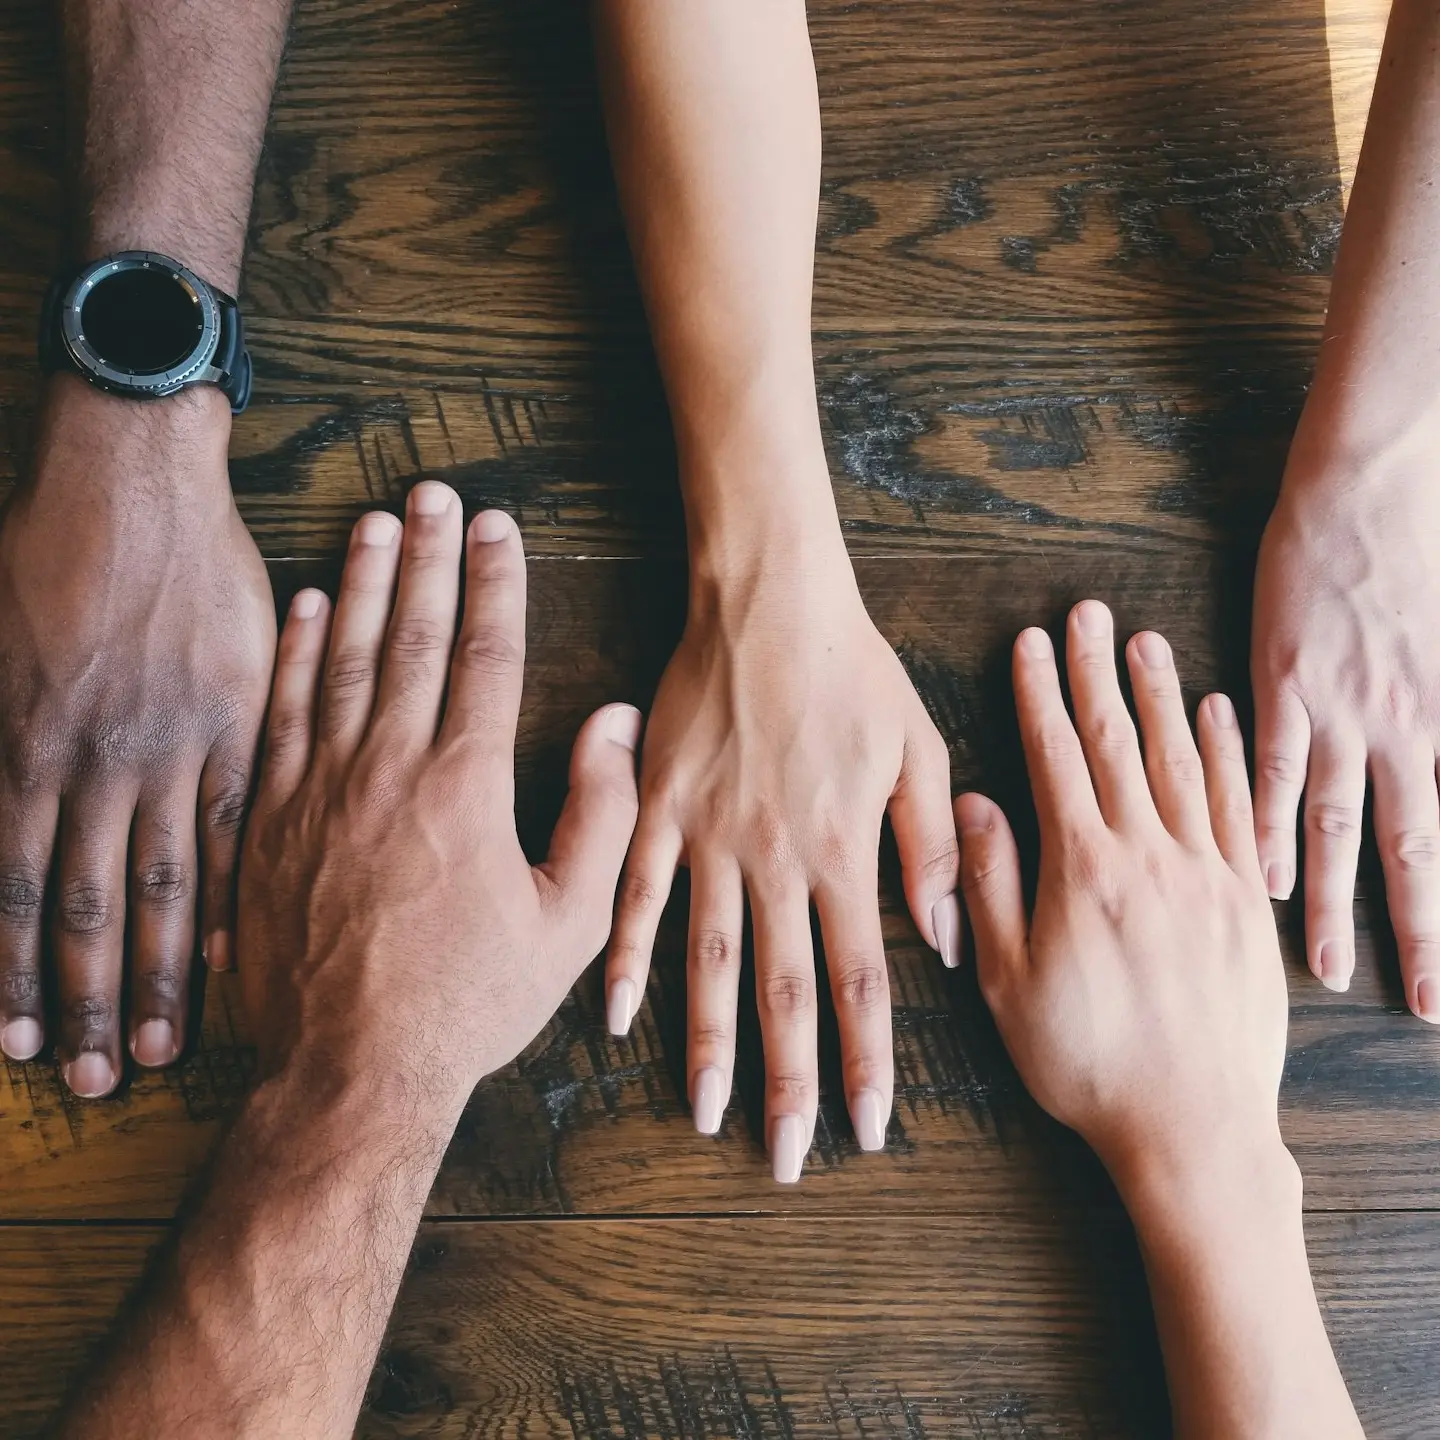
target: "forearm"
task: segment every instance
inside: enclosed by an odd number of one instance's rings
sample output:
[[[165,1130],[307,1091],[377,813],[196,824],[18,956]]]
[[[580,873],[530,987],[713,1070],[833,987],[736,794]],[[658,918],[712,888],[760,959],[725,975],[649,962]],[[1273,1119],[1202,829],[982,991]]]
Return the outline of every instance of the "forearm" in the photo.
[[[843,559],[815,400],[810,315],[820,168],[820,116],[803,0],[596,0],[594,7],[599,62],[617,180],[674,422],[693,553],[700,559],[750,551],[759,540],[822,542]]]
[[[74,0],[62,0],[70,104],[75,221],[72,245],[78,261],[125,249],[154,249],[180,260],[207,280],[233,293],[237,287],[255,173],[290,10],[290,0]]]
[[[107,1440],[144,1434],[158,1440],[187,1440],[196,1435],[244,1440],[321,1440],[350,1436],[431,1184],[458,1114],[459,1105],[434,1107],[369,1083],[351,1084],[328,1096],[314,1077],[278,1077],[252,1095],[222,1150],[198,1208],[163,1262],[151,1296],[125,1328],[121,1341],[68,1416],[61,1440]]]
[[[1300,1175],[1277,1137],[1244,1162],[1194,1167],[1188,1174],[1158,1171],[1120,1183],[1144,1254],[1169,1383],[1176,1436],[1181,1440],[1348,1440],[1363,1435],[1332,1352],[1313,1290],[1303,1236]]]
[[[1321,356],[1297,447],[1301,464],[1292,468],[1301,479],[1310,459],[1336,458],[1362,466],[1411,441],[1433,448],[1415,432],[1418,425],[1434,428],[1440,382],[1440,251],[1434,240],[1440,228],[1440,10],[1429,0],[1394,0],[1361,154],[1338,255]]]

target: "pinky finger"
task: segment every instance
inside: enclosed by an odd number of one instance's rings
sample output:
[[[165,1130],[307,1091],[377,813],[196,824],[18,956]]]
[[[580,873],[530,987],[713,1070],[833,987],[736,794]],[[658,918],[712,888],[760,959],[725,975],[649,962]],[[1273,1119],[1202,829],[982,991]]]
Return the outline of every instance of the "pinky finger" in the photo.
[[[260,790],[266,806],[279,805],[295,793],[309,766],[314,743],[316,711],[328,632],[329,604],[323,592],[306,588],[295,595],[279,642],[267,724]]]
[[[1228,865],[1247,879],[1261,879],[1243,738],[1232,702],[1223,693],[1208,694],[1198,709],[1197,727],[1211,827],[1216,844]]]
[[[606,964],[606,1025],[613,1036],[627,1035],[643,995],[660,918],[669,896],[682,848],[681,835],[668,823],[648,823],[642,813],[622,878]]]

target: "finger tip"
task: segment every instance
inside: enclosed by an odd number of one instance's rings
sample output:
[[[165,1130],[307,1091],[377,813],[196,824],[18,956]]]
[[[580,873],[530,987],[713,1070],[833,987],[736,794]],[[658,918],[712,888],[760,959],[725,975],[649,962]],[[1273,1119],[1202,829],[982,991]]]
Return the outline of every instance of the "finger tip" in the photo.
[[[519,536],[518,526],[512,517],[504,510],[491,508],[478,512],[471,523],[469,532],[471,540],[480,545],[496,544]]]
[[[291,617],[298,621],[308,621],[319,617],[328,602],[323,591],[308,587],[297,592],[292,599],[290,610]]]
[[[402,522],[394,515],[387,511],[371,511],[362,516],[356,523],[351,536],[355,544],[367,546],[389,546],[397,541],[403,529]]]
[[[1432,1025],[1440,1025],[1440,979],[1425,977],[1416,982],[1411,1008],[1418,1018]]]
[[[211,933],[206,939],[202,948],[202,956],[206,965],[212,972],[223,973],[230,968],[232,949],[230,935],[226,931],[218,930]]]
[[[1026,627],[1017,637],[1014,648],[1016,662],[1054,660],[1054,647],[1047,632],[1039,627]]]
[[[643,724],[643,716],[638,708],[625,702],[618,702],[602,708],[597,714],[597,726],[606,739],[632,752],[638,748]]]
[[[1070,625],[1083,634],[1095,635],[1113,628],[1113,618],[1109,607],[1098,599],[1088,598],[1081,600],[1072,607],[1068,618]]]
[[[408,506],[412,514],[433,517],[443,515],[459,503],[459,497],[455,490],[443,481],[427,479],[419,482],[411,488],[408,498]]]

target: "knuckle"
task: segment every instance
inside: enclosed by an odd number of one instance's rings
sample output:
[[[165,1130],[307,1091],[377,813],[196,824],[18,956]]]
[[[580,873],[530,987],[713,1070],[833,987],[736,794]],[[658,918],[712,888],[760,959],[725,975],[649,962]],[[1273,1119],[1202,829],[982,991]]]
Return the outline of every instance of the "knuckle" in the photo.
[[[777,1108],[783,1110],[797,1106],[802,1112],[819,1091],[816,1077],[809,1073],[782,1071],[768,1077],[768,1087],[770,1098]]]
[[[204,820],[206,829],[211,836],[226,839],[235,837],[241,829],[246,814],[248,794],[246,787],[222,790],[204,805]]]
[[[1180,786],[1188,788],[1203,784],[1203,771],[1198,755],[1186,747],[1162,750],[1154,759],[1160,776]]]
[[[952,835],[929,847],[920,863],[921,873],[926,880],[942,880],[951,881],[957,870],[959,863],[959,846]]]
[[[410,659],[422,661],[434,660],[448,651],[451,641],[451,636],[433,623],[420,618],[412,618],[397,622],[387,638],[387,647],[389,654],[402,660]]]
[[[38,1010],[42,997],[42,983],[39,970],[29,967],[0,969],[0,1000],[7,1012]]]
[[[1135,731],[1128,718],[1105,711],[1093,718],[1087,729],[1090,746],[1098,757],[1108,760],[1116,760],[1126,755],[1135,743]]]
[[[169,963],[138,972],[135,978],[137,997],[156,1002],[171,1003],[181,999],[185,989],[185,966],[172,959]]]
[[[1285,789],[1298,787],[1303,783],[1304,771],[1299,761],[1287,753],[1269,750],[1257,758],[1257,773],[1259,778],[1275,788]]]
[[[626,874],[622,882],[620,898],[620,908],[636,916],[646,915],[654,908],[659,898],[659,890],[646,876],[636,873]]]
[[[299,711],[286,711],[271,713],[268,729],[268,746],[271,754],[290,753],[302,748],[307,742],[310,726],[309,716]]]
[[[172,905],[189,897],[194,889],[190,869],[182,863],[171,860],[155,860],[141,865],[135,875],[136,900],[144,904],[158,906]]]
[[[31,871],[14,867],[0,868],[0,920],[14,924],[29,924],[39,919],[43,907],[44,889],[40,876]]]
[[[1033,744],[1040,757],[1052,763],[1068,763],[1078,760],[1080,751],[1077,737],[1068,724],[1046,723],[1035,732]]]
[[[1004,877],[1004,873],[998,855],[988,851],[968,858],[962,874],[962,888],[965,895],[971,902],[982,902],[989,899],[998,892]]]
[[[1390,838],[1389,848],[1395,862],[1403,872],[1427,874],[1434,872],[1440,859],[1440,831],[1422,827],[1402,829]]]
[[[104,884],[84,880],[69,882],[61,886],[56,915],[58,925],[62,933],[79,937],[102,935],[115,927],[119,920],[122,908],[118,897]]]
[[[846,959],[842,956],[837,965],[834,992],[835,1000],[847,1009],[863,1014],[888,1006],[890,996],[888,975],[885,969],[867,958]]]
[[[698,976],[728,975],[740,961],[740,947],[736,937],[722,930],[706,928],[697,933],[691,948],[692,964]]]
[[[760,986],[761,1001],[767,1013],[778,1019],[791,1021],[805,1018],[814,1010],[816,1002],[813,976],[797,971],[781,971],[766,976]]]
[[[94,994],[87,994],[75,998],[63,1004],[62,1013],[68,1029],[72,1035],[87,1036],[103,1035],[114,1029],[118,1021],[118,1007],[113,1000],[105,996]]]
[[[721,1050],[726,1050],[734,1044],[734,1028],[731,1023],[718,1019],[704,1019],[692,1022],[690,1034],[693,1044]]]
[[[456,644],[453,665],[461,672],[481,677],[510,674],[523,663],[522,648],[513,635],[498,625],[473,624],[462,632]]]
[[[347,699],[367,690],[373,685],[376,671],[375,658],[371,652],[354,646],[341,646],[333,653],[324,675],[324,689],[331,699]]]
[[[1068,837],[1061,845],[1061,865],[1069,883],[1088,893],[1097,895],[1105,892],[1108,888],[1105,864],[1096,847],[1087,840],[1076,837]]]
[[[1361,817],[1359,807],[1333,802],[1316,802],[1306,808],[1306,828],[1311,834],[1324,836],[1335,840],[1350,841],[1358,835]]]

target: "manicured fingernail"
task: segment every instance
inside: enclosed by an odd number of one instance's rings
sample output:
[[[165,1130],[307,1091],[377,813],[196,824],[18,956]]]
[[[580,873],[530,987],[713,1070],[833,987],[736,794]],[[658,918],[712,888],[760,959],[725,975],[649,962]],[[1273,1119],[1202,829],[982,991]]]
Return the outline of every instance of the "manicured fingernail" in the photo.
[[[137,1029],[131,1043],[132,1055],[138,1064],[149,1067],[162,1067],[168,1065],[175,1057],[178,1051],[173,1028],[166,1019],[153,1019],[143,1023]]]
[[[728,1098],[724,1077],[719,1068],[705,1067],[695,1077],[693,1107],[694,1121],[697,1131],[704,1135],[714,1135],[719,1130],[726,1102]]]
[[[637,994],[635,984],[627,978],[619,978],[610,986],[607,999],[607,1026],[613,1036],[627,1035],[637,1007]]]
[[[1031,628],[1021,633],[1019,644],[1022,652],[1032,658],[1039,659],[1050,658],[1053,654],[1053,647],[1047,632],[1038,628]]]
[[[229,968],[230,952],[230,938],[227,932],[215,931],[206,939],[203,949],[203,956],[208,967],[214,972],[224,972]]]
[[[303,620],[314,618],[319,612],[322,602],[322,597],[319,591],[312,590],[302,590],[293,597],[291,610],[295,617]]]
[[[1209,696],[1209,709],[1212,722],[1219,728],[1234,728],[1237,723],[1235,708],[1228,696],[1217,693]]]
[[[504,511],[488,510],[477,514],[472,522],[471,531],[472,538],[478,543],[496,543],[509,537],[516,528],[514,522]]]
[[[1320,945],[1317,955],[1317,966],[1319,977],[1326,988],[1338,992],[1348,991],[1354,967],[1348,944],[1341,941],[1326,941]]]
[[[607,712],[603,722],[604,732],[608,739],[631,751],[635,750],[638,745],[643,717],[637,708],[627,705],[613,705]]]
[[[1421,1019],[1434,1024],[1440,1024],[1440,983],[1433,979],[1423,978],[1416,983],[1415,998],[1415,1011]]]
[[[1082,633],[1093,638],[1101,638],[1109,632],[1108,611],[1099,601],[1087,600],[1080,603],[1075,610],[1076,623]]]
[[[1136,651],[1141,661],[1147,668],[1156,669],[1168,668],[1171,662],[1171,650],[1167,641],[1161,636],[1153,632],[1143,632],[1136,637]]]
[[[422,482],[411,489],[409,500],[413,512],[420,515],[433,516],[444,514],[450,506],[455,494],[449,487],[437,482]]]
[[[401,532],[401,524],[395,517],[383,512],[373,512],[363,517],[356,526],[355,535],[360,543],[372,546],[384,546],[393,544]]]
[[[932,911],[932,921],[938,951],[945,967],[953,969],[960,965],[960,915],[957,897],[952,893],[938,901]]]
[[[852,1108],[852,1119],[858,1144],[862,1151],[875,1152],[884,1148],[889,1115],[881,1093],[874,1089],[864,1089],[855,1097]]]
[[[115,1082],[114,1070],[108,1058],[97,1052],[83,1052],[64,1067],[64,1078],[69,1089],[79,1098],[99,1098],[105,1096],[113,1089]]]
[[[0,1033],[0,1049],[10,1059],[19,1062],[28,1061],[38,1053],[43,1043],[43,1033],[40,1024],[32,1018],[22,1017],[9,1022]]]
[[[1270,897],[1277,900],[1285,900],[1290,897],[1294,884],[1294,876],[1290,866],[1286,863],[1277,861],[1269,864],[1266,869],[1266,877],[1267,891]]]
[[[806,1123],[798,1116],[781,1116],[773,1123],[771,1136],[772,1173],[776,1184],[796,1184],[800,1179],[807,1147]]]

